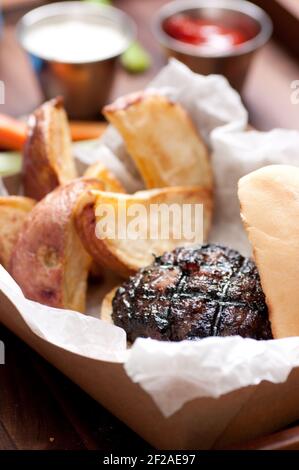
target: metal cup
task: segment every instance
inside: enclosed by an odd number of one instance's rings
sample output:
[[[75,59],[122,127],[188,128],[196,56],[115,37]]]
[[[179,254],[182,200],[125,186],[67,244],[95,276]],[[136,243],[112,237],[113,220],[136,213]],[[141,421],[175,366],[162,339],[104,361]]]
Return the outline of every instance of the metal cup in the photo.
[[[153,21],[153,29],[156,36],[167,55],[174,57],[181,61],[194,71],[205,75],[210,74],[221,74],[227,77],[232,86],[239,91],[242,89],[248,70],[255,52],[267,42],[272,32],[272,23],[270,18],[261,8],[247,1],[229,0],[179,0],[167,4],[158,11]],[[217,51],[209,52],[200,46],[191,45],[177,40],[168,35],[163,27],[165,20],[179,13],[184,13],[188,15],[217,21],[226,26],[240,28],[248,27],[256,31],[256,35],[251,39],[226,51]]]
[[[104,6],[86,2],[71,2],[67,1],[43,6],[35,9],[26,14],[19,22],[17,28],[17,36],[22,46],[28,52],[46,98],[47,99],[60,95],[64,96],[66,110],[72,119],[91,119],[99,116],[99,112],[108,99],[115,75],[115,65],[119,56],[135,38],[136,30],[134,22],[122,11],[109,6]],[[24,41],[27,32],[32,28],[42,24],[66,20],[91,21],[95,24],[115,26],[123,35],[125,40],[123,50],[104,59],[95,60],[88,62],[73,63],[56,60],[42,56],[42,54],[38,56],[27,48]]]

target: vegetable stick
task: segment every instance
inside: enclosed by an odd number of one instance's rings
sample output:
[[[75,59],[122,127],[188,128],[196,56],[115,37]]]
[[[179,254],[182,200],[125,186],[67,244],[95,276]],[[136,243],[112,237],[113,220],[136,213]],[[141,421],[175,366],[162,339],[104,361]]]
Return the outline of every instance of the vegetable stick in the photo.
[[[19,121],[16,119],[8,116],[4,114],[0,114],[0,147],[4,149],[13,150],[21,150],[26,140],[27,126],[25,122]]]
[[[0,149],[11,150],[22,150],[22,149],[27,137],[27,123],[4,114],[0,114]],[[74,121],[70,123],[72,140],[75,141],[89,140],[98,138],[103,134],[107,127],[107,123],[103,122],[94,122]]]

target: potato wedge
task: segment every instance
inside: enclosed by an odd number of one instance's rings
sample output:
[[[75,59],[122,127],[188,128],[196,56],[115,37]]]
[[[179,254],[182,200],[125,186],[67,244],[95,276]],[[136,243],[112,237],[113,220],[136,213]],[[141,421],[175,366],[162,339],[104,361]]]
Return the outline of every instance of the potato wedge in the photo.
[[[8,269],[9,261],[14,247],[17,241],[19,235],[24,225],[26,219],[29,213],[33,208],[35,204],[34,200],[29,198],[18,196],[10,196],[6,197],[0,197],[0,263],[5,267],[3,268]]]
[[[94,178],[99,180],[104,186],[104,190],[113,192],[118,193],[126,193],[126,191],[122,184],[118,180],[109,169],[105,167],[105,165],[100,162],[96,162],[88,167],[85,172],[83,176],[86,178]],[[91,278],[95,279],[99,279],[102,274],[102,268],[97,263],[93,262],[90,270],[90,274]]]
[[[105,107],[103,113],[110,122],[119,132],[123,138],[129,154],[133,159],[144,181],[147,188],[159,188],[171,186],[186,186],[201,185],[211,189],[213,185],[212,171],[207,148],[203,140],[196,130],[190,118],[180,104],[175,103],[160,95],[151,95],[141,92],[136,94],[132,94],[119,99],[114,103]]]
[[[111,324],[113,324],[112,315],[112,302],[118,287],[115,287],[107,293],[104,298],[101,305],[101,309],[100,316],[101,320],[103,320]]]
[[[106,191],[120,193],[126,193],[125,189],[122,185],[109,169],[104,166],[101,162],[97,162],[88,167],[85,172],[84,175],[85,178],[94,178],[98,179],[103,183],[105,192]]]
[[[197,187],[176,187],[141,191],[132,195],[118,194],[99,191],[92,191],[87,194],[82,195],[78,201],[76,209],[76,226],[85,247],[97,263],[108,268],[125,277],[152,262],[153,254],[159,255],[180,245],[202,243],[202,238],[206,239],[211,224],[212,208],[212,197],[208,188]],[[184,204],[190,204],[194,210],[195,204],[204,204],[204,211],[203,234],[200,229],[195,232],[192,238],[187,239],[182,232],[178,238],[175,231],[181,228],[180,224],[183,219],[186,225],[191,219],[191,224],[194,228],[199,220],[195,220],[196,215],[194,211],[188,214],[188,222],[184,219],[169,218],[163,214],[154,218],[150,216],[150,211],[153,206],[176,206],[181,210]],[[123,216],[124,212],[132,214],[137,207],[144,209],[138,220],[138,229],[142,230],[141,236],[136,238],[135,227],[131,226],[132,219],[126,221]],[[111,213],[110,208],[113,213],[115,224],[110,219],[105,226],[105,216],[98,213],[103,210]],[[163,235],[162,231],[168,222],[170,229],[168,238]],[[101,232],[102,228],[98,228],[100,224],[107,227],[109,233]],[[151,233],[155,227],[157,235]]]
[[[85,311],[85,302],[88,272],[91,264],[91,258],[84,248],[75,228],[73,214],[74,207],[79,196],[91,189],[103,189],[102,184],[96,180],[79,179],[58,188],[51,193],[36,205],[28,217],[25,226],[18,239],[10,260],[10,272],[23,291],[24,295],[28,298],[50,306],[81,311]]]
[[[28,126],[28,136],[24,148],[23,171],[24,189],[25,195],[33,198],[37,200],[41,199],[58,186],[66,183],[77,177],[76,169],[72,153],[70,129],[62,98],[57,98],[45,103],[40,107],[30,116]]]

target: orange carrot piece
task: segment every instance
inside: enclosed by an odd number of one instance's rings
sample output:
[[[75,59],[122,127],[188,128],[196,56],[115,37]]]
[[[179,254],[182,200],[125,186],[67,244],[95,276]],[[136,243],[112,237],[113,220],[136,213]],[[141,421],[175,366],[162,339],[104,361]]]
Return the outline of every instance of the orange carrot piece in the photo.
[[[27,126],[25,122],[20,121],[16,119],[0,113],[0,148],[10,150],[21,150],[25,142],[26,138],[27,130]]]
[[[9,116],[0,113],[0,149],[11,150],[21,150],[25,142],[27,134],[27,124]],[[100,122],[71,121],[70,125],[72,141],[90,140],[98,138],[103,134],[107,127],[107,123]]]
[[[105,122],[71,121],[70,124],[72,139],[73,141],[90,140],[99,138],[103,134],[107,127],[107,123]]]

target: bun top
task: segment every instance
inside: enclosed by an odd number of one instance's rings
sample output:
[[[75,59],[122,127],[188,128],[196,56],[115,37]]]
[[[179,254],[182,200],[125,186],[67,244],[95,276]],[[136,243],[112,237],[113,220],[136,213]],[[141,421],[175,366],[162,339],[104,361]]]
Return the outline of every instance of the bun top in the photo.
[[[258,268],[269,311],[269,316],[274,338],[281,338],[291,336],[299,336],[299,168],[287,165],[274,165],[265,167],[251,173],[240,179],[238,192],[241,208],[241,216],[253,249],[254,258]]]

